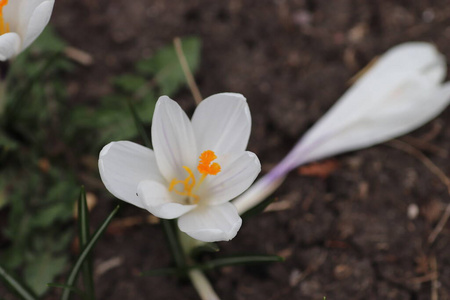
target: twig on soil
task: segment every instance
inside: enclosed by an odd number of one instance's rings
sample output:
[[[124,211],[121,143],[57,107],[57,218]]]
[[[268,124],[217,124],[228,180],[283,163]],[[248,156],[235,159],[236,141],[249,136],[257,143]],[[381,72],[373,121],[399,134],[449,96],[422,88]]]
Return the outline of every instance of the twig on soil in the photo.
[[[147,217],[135,216],[127,217],[120,219],[119,219],[112,221],[108,229],[107,230],[108,233],[112,234],[121,233],[128,228],[143,224],[155,224],[159,223],[159,219],[155,217],[152,215],[148,215]]]
[[[350,85],[354,84],[359,78],[360,78],[368,71],[374,66],[378,59],[378,56],[376,56],[362,69],[352,77],[349,79],[347,83]]]
[[[418,277],[414,277],[414,278],[408,280],[408,282],[415,284],[419,284],[432,281],[436,279],[438,274],[436,272],[432,272],[422,276]]]
[[[198,105],[202,100],[203,99],[199,89],[196,83],[192,73],[190,69],[185,55],[184,54],[182,47],[181,39],[179,37],[175,37],[173,41],[176,52],[181,66],[186,78],[188,85],[196,103]]]
[[[92,65],[94,60],[91,54],[88,53],[82,50],[72,47],[69,46],[64,49],[64,53],[67,57],[84,66],[88,66]]]
[[[448,204],[441,218],[435,228],[430,235],[428,239],[428,243],[431,244],[433,243],[439,234],[443,229],[450,217],[450,204]]]
[[[414,147],[405,142],[396,139],[389,142],[389,145],[392,147],[405,152],[415,157],[421,161],[426,167],[442,181],[447,188],[449,195],[450,193],[450,180],[433,162],[420,151]]]
[[[434,256],[430,258],[430,267],[433,273],[434,273],[437,275],[432,279],[431,284],[431,300],[438,300],[438,295],[439,283],[438,279],[439,275],[437,268],[437,261],[435,256]]]
[[[447,158],[448,154],[448,151],[429,142],[421,138],[417,138],[410,136],[406,136],[402,138],[403,141],[421,150],[424,150],[432,153],[442,158]]]
[[[292,207],[292,203],[291,202],[287,200],[282,200],[284,201],[280,201],[272,203],[263,211],[266,212],[271,212],[282,211],[290,209]]]
[[[96,278],[100,277],[101,276],[105,273],[114,268],[118,267],[123,263],[123,259],[120,257],[114,257],[112,258],[100,263],[96,268],[95,273]]]
[[[420,151],[408,144],[399,140],[393,140],[388,144],[395,148],[403,151],[410,154],[418,159],[434,174],[438,177],[447,188],[448,192],[450,196],[450,178],[445,175],[433,162]],[[450,217],[450,204],[448,204],[440,220],[430,235],[428,239],[428,243],[432,244],[443,229],[445,225]]]

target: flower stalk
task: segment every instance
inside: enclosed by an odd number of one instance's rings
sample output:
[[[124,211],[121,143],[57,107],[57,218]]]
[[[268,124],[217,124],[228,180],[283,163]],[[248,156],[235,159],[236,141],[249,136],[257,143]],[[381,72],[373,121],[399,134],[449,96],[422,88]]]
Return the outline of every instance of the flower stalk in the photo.
[[[204,274],[204,273],[197,269],[193,269],[188,272],[188,275],[192,283],[198,294],[202,300],[221,300],[215,292],[212,286]]]

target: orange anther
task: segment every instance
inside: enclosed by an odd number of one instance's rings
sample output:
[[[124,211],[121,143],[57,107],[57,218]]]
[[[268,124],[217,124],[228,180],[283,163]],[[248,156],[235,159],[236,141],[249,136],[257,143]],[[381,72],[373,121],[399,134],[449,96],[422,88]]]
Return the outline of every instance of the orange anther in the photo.
[[[9,24],[7,23],[5,23],[3,16],[3,7],[7,5],[8,4],[8,0],[0,0],[0,35],[4,34],[9,32]]]
[[[217,158],[217,157],[214,152],[210,150],[206,150],[201,154],[199,158],[200,160],[198,167],[197,166],[198,170],[201,174],[208,175],[215,175],[221,171],[221,166],[217,163],[210,163]]]

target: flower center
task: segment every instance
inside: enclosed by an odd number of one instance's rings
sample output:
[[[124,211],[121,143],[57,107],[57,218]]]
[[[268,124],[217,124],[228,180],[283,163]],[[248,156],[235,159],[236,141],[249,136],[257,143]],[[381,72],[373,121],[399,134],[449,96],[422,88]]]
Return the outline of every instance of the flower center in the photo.
[[[5,7],[8,3],[8,0],[0,0],[0,35],[2,35],[9,32],[10,31],[8,23],[5,23],[3,16],[3,12],[2,12],[4,5]]]
[[[170,184],[169,191],[172,191],[179,195],[186,196],[192,199],[191,201],[196,205],[200,200],[199,196],[195,193],[199,187],[205,179],[207,175],[215,175],[221,171],[221,166],[217,163],[212,163],[217,157],[214,152],[210,150],[206,150],[200,155],[199,159],[199,163],[197,167],[198,171],[202,174],[200,179],[197,183],[193,171],[188,167],[183,165],[183,167],[189,175],[183,180],[173,179]],[[175,185],[182,184],[183,190],[179,190],[175,189]]]

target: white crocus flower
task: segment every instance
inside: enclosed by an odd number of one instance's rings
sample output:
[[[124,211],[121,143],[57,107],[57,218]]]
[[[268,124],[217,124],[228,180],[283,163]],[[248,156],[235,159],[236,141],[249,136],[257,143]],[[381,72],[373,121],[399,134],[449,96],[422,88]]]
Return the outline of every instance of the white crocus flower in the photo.
[[[407,133],[421,126],[435,117],[446,108],[450,100],[450,82],[442,83],[446,75],[446,64],[445,59],[432,44],[420,42],[410,42],[394,47],[378,59],[375,63],[298,142],[287,156],[270,172],[253,185],[249,190],[233,202],[241,213],[253,207],[273,192],[281,183],[288,172],[302,164],[328,157],[345,152],[365,148],[391,139]]]
[[[156,216],[165,219],[179,218],[178,225],[181,231],[198,240],[206,242],[229,240],[235,236],[241,225],[242,221],[234,205],[228,202],[247,189],[253,182],[261,170],[260,162],[254,153],[245,151],[251,130],[251,118],[246,99],[240,94],[224,93],[211,96],[200,103],[190,121],[178,104],[164,95],[157,102],[153,118],[152,131],[152,139],[154,151],[134,143],[126,141],[113,142],[104,147],[100,153],[99,164],[100,175],[107,189],[118,198],[141,208],[146,209]]]
[[[4,61],[17,55],[26,48],[40,35],[50,19],[54,4],[54,0],[0,0],[0,61]]]

